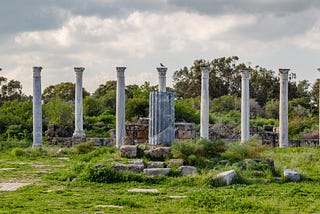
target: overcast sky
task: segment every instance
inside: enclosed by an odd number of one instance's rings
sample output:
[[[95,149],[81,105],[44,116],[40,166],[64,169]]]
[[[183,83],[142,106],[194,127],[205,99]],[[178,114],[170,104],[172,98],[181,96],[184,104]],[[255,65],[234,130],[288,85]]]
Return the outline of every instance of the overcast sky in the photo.
[[[320,0],[314,0],[150,0],[2,0],[0,8],[0,60],[1,76],[21,81],[24,93],[32,95],[32,66],[43,66],[42,77],[42,89],[50,85],[68,81],[75,82],[74,66],[85,66],[83,84],[88,91],[93,92],[101,84],[108,80],[116,80],[116,66],[126,66],[126,84],[142,84],[145,80],[157,85],[157,68],[161,62],[168,67],[168,86],[172,85],[172,73],[185,66],[190,67],[195,59],[211,60],[218,57],[235,55],[240,57],[240,62],[248,62],[276,71],[280,68],[290,68],[297,76],[298,80],[306,79],[313,83],[320,75],[316,69],[320,64]]]

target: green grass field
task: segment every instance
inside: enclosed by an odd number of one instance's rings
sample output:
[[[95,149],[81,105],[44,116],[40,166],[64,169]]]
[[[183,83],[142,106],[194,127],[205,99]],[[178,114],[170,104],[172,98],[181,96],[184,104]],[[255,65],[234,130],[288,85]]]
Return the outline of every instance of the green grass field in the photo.
[[[218,166],[212,169],[202,169],[196,176],[181,177],[173,175],[166,177],[148,179],[143,176],[133,179],[126,177],[127,181],[103,183],[94,182],[90,181],[92,169],[96,173],[101,172],[93,167],[98,164],[104,164],[108,167],[114,161],[127,161],[120,158],[119,151],[113,148],[97,148],[85,154],[78,154],[74,148],[67,148],[65,154],[56,154],[60,147],[44,147],[40,149],[31,150],[31,148],[20,150],[9,149],[0,152],[0,175],[0,183],[20,182],[32,184],[13,191],[0,191],[0,213],[320,213],[320,148],[304,148],[268,149],[262,152],[262,157],[274,159],[276,171],[280,174],[283,168],[291,168],[303,174],[303,180],[298,183],[284,181],[282,178],[275,179],[268,173],[259,173],[253,170],[238,170],[245,182],[229,186],[209,187],[207,180],[217,173],[234,167],[234,165],[226,166]],[[133,188],[153,188],[158,189],[159,193],[131,193],[127,191]],[[187,196],[182,199],[172,199],[167,196]]]

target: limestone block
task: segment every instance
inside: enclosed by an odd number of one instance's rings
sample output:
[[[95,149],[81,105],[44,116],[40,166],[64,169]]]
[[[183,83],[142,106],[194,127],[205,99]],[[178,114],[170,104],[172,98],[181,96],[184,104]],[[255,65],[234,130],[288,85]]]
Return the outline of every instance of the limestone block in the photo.
[[[284,177],[289,180],[292,181],[296,182],[300,181],[301,178],[300,173],[297,172],[290,169],[284,169]]]
[[[229,185],[231,184],[233,179],[235,178],[236,174],[235,170],[231,170],[227,171],[220,173],[216,176],[216,178],[220,178],[227,184],[225,185]]]
[[[170,147],[158,147],[156,148],[150,149],[150,150],[146,152],[149,154],[151,158],[153,158],[160,159],[158,158],[164,159],[170,155],[171,149]]]
[[[122,145],[120,149],[121,157],[133,158],[137,156],[137,146],[135,145]]]
[[[112,169],[113,169],[117,171],[127,171],[138,172],[142,172],[144,168],[144,165],[142,164],[124,164],[116,162],[114,164],[113,162]]]
[[[147,175],[166,175],[170,173],[171,169],[169,168],[146,168],[148,169],[144,169],[143,172]]]
[[[170,159],[168,162],[168,166],[179,166],[183,165],[184,162],[183,159]]]
[[[165,164],[164,162],[160,161],[149,161],[147,165],[147,168],[164,168]]]
[[[142,165],[144,165],[144,163],[142,159],[132,159],[134,160],[129,160],[129,164]]]
[[[193,166],[180,166],[178,169],[178,171],[180,171],[183,177],[184,176],[195,174],[197,173],[197,168]]]

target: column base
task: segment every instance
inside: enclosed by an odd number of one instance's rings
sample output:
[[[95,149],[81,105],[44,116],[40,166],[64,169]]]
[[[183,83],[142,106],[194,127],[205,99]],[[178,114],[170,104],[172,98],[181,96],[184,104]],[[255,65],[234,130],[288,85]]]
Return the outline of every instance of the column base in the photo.
[[[80,130],[75,130],[73,134],[73,137],[78,138],[82,138],[86,137],[85,132]]]

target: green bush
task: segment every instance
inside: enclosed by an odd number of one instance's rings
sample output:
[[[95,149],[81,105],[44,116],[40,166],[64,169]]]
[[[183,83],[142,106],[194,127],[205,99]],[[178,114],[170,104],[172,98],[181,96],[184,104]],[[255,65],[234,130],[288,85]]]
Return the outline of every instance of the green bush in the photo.
[[[173,156],[173,157],[181,159],[183,159],[186,163],[189,156],[195,154],[196,148],[196,146],[194,142],[190,141],[176,141],[172,144],[171,148],[171,152]]]
[[[17,148],[15,148],[11,151],[11,155],[15,156],[16,157],[20,157],[25,155],[25,151],[21,148],[15,147]]]
[[[81,143],[76,146],[76,150],[78,154],[85,154],[90,152],[94,150],[95,148],[94,149],[94,144],[91,140],[90,142]]]

